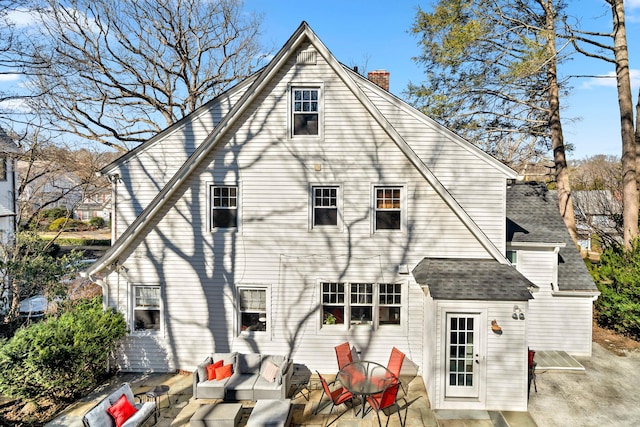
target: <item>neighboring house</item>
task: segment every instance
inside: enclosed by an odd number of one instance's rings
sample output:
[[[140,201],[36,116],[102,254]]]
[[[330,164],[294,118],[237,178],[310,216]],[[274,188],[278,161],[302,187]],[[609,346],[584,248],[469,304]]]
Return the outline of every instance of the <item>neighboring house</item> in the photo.
[[[13,240],[16,232],[17,192],[17,179],[16,164],[19,150],[13,140],[8,136],[4,130],[0,127],[0,245],[10,244]],[[4,286],[9,282],[0,283],[0,314],[4,314],[9,309],[11,297],[8,286]]]
[[[27,177],[28,173],[36,177],[31,179],[25,185],[19,201],[23,210],[29,212],[34,212],[40,209],[62,208],[72,211],[77,204],[82,200],[82,195],[81,180],[74,174],[70,172],[62,173],[56,170],[55,172],[46,172],[51,166],[46,162],[35,162],[31,164],[24,162],[19,162],[18,167],[22,172],[22,177]]]
[[[611,243],[615,242],[622,243],[622,238],[619,227],[622,217],[622,202],[621,197],[616,197],[612,191],[608,190],[587,190],[583,191],[572,191],[572,195],[579,241],[578,242],[582,249],[589,251],[594,249],[592,240],[594,236],[599,236],[600,240],[605,240]]]
[[[78,175],[72,172],[60,173],[55,167],[54,172],[46,171],[52,167],[46,162],[35,162],[31,165],[21,161],[18,166],[24,171],[25,177],[29,170],[36,176],[27,183],[19,200],[24,215],[43,209],[63,208],[73,213],[73,218],[83,221],[88,221],[94,217],[102,217],[107,223],[111,216],[111,189],[108,182],[104,179],[104,184],[99,181],[97,185],[84,182]]]
[[[597,293],[587,274],[584,285],[568,299],[557,254],[576,249],[565,244],[566,228],[538,234],[532,224],[510,218],[519,228],[508,235],[507,218],[511,211],[509,182],[516,178],[515,172],[380,87],[339,63],[304,22],[266,67],[103,169],[112,180],[114,199],[113,231],[117,240],[107,253],[85,272],[103,287],[104,304],[124,312],[130,329],[118,365],[125,371],[192,369],[210,352],[241,351],[286,354],[315,371],[336,373],[335,346],[348,340],[364,358],[386,363],[393,345],[406,353],[405,370],[415,369],[426,385],[433,408],[517,410],[527,409],[527,349],[531,345],[590,354],[591,317],[583,314]],[[515,269],[507,258],[508,249],[520,257]],[[564,329],[565,313],[574,314],[572,328]],[[540,222],[560,217],[556,209]],[[539,236],[531,243],[519,236]],[[388,73],[376,72],[372,76],[388,78]]]
[[[1,127],[0,129],[0,243],[8,243],[13,239],[16,229],[16,222],[17,204],[16,200],[17,194],[17,171],[16,167],[17,157],[19,150],[17,146],[5,132]]]
[[[74,218],[83,221],[89,221],[93,218],[98,217],[104,219],[106,225],[108,223],[111,217],[111,188],[101,188],[97,187],[95,188],[85,190],[84,196],[81,202],[77,204],[74,210]]]

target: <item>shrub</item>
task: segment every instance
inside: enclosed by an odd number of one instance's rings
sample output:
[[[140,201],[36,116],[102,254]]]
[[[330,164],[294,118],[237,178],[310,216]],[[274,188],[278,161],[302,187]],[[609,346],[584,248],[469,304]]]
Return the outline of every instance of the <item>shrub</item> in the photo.
[[[89,221],[89,225],[96,228],[103,228],[105,225],[105,220],[101,217],[92,217]]]
[[[595,318],[600,325],[636,339],[640,339],[640,240],[635,240],[631,250],[626,251],[620,246],[609,247],[602,253],[599,264],[590,266],[591,273],[601,293],[595,304],[596,310]]]
[[[71,402],[95,388],[106,371],[108,358],[117,347],[119,340],[126,335],[126,325],[122,314],[114,310],[102,311],[101,296],[88,300],[81,300],[67,312],[59,316],[21,329],[9,340],[0,344],[0,393],[11,397],[32,400],[44,397],[48,397],[58,402]]]
[[[51,223],[49,227],[49,231],[57,231],[64,227],[64,230],[70,231],[73,230],[82,230],[87,226],[83,222],[73,219],[62,218],[58,218]]]
[[[46,218],[49,221],[53,221],[60,218],[65,218],[68,214],[69,213],[67,209],[60,207],[56,207],[58,208],[54,208],[42,211],[42,216]]]

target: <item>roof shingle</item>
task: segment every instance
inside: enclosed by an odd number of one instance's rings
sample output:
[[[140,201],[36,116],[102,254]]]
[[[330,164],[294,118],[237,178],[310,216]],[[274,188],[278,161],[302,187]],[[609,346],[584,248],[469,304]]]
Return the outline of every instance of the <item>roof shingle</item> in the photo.
[[[545,184],[534,182],[525,182],[510,185],[507,189],[506,213],[507,217],[507,241],[517,243],[563,243],[567,246],[560,248],[558,258],[558,289],[562,291],[596,291],[597,289],[576,247],[558,210],[558,198],[556,192],[547,190]]]
[[[462,259],[440,258],[424,258],[413,271],[414,277],[419,284],[427,285],[433,298],[439,300],[487,300],[510,301],[524,301],[532,298],[529,287],[538,287],[526,278],[512,266],[500,263],[493,259]]]

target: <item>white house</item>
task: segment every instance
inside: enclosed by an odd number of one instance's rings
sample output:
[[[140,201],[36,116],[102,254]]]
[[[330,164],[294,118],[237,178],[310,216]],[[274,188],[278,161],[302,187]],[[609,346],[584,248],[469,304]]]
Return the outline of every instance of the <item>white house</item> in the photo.
[[[17,209],[16,200],[17,194],[16,190],[17,186],[17,178],[16,167],[17,155],[19,152],[18,148],[15,144],[2,128],[0,128],[0,243],[6,243],[12,240],[16,229],[16,217]]]
[[[575,347],[580,354],[590,352],[591,317],[579,317],[565,334],[562,327],[564,308],[578,302],[580,316],[596,294],[592,281],[572,297],[565,296],[559,281],[558,251],[575,249],[564,244],[564,236],[547,235],[548,240],[529,242],[508,236],[508,183],[517,177],[515,172],[336,60],[305,22],[263,69],[103,169],[113,182],[115,244],[85,272],[103,286],[104,305],[123,311],[131,329],[118,365],[128,371],[192,369],[210,352],[247,351],[286,355],[316,371],[336,373],[335,346],[348,340],[364,358],[385,363],[394,345],[407,355],[406,368],[414,367],[425,383],[434,408],[527,410],[527,348],[533,343],[564,350],[570,335],[580,330]],[[507,253],[520,256],[516,269],[507,258]]]

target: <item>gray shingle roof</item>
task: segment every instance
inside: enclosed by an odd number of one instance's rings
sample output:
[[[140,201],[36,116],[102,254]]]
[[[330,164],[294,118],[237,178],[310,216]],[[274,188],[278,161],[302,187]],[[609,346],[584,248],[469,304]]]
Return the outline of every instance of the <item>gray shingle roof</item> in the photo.
[[[565,247],[560,249],[558,262],[558,289],[564,291],[593,291],[597,289],[560,215],[558,208],[558,198],[556,192],[548,191],[544,184],[533,182],[511,184],[508,188],[506,205],[507,221],[507,241],[511,242],[544,243],[566,243]]]
[[[438,258],[424,258],[413,271],[414,277],[419,284],[429,286],[430,292],[434,299],[441,300],[488,300],[511,301],[524,301],[532,298],[528,287],[537,287],[512,266],[501,264],[493,259],[460,259]]]

